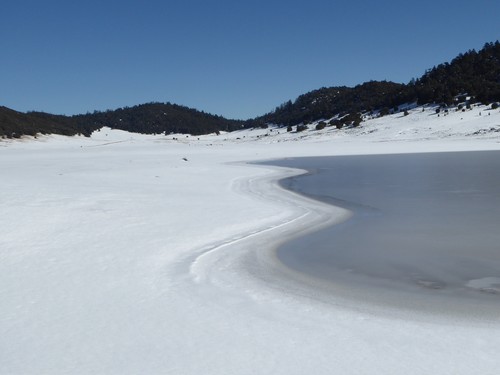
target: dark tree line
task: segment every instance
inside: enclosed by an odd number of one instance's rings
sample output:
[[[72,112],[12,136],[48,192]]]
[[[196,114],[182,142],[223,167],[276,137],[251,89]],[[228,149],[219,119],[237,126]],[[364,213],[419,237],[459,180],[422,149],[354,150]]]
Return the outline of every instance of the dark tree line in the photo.
[[[101,112],[97,112],[74,116],[61,116],[38,112],[20,113],[4,107],[0,107],[0,136],[10,138],[25,135],[48,134],[53,133],[67,135],[82,134],[88,136],[94,131],[104,126],[135,132],[152,134],[167,133],[187,133],[195,135],[221,131],[231,131],[245,127],[265,126],[271,124],[290,126],[336,117],[343,120],[334,124],[340,127],[350,123],[355,126],[359,124],[360,113],[377,110],[384,115],[407,103],[416,102],[420,104],[433,103],[451,105],[457,97],[465,94],[475,101],[486,104],[500,102],[500,42],[492,43],[487,43],[479,52],[472,50],[458,56],[450,62],[441,64],[428,70],[419,79],[413,79],[407,84],[402,84],[384,81],[370,81],[354,87],[337,87],[323,88],[301,95],[294,101],[289,101],[279,106],[272,112],[248,121],[231,120],[183,106],[169,103],[151,103]]]
[[[278,107],[272,112],[254,120],[256,122],[271,123],[286,126],[301,123],[309,123],[321,119],[327,119],[338,115],[341,117],[351,113],[355,113],[373,110],[385,107],[393,107],[398,104],[402,100],[411,100],[405,96],[405,85],[384,81],[380,82],[372,81],[357,86],[353,88],[345,87],[340,87],[322,88],[300,96],[293,102],[288,102]]]
[[[220,131],[232,131],[244,127],[244,122],[237,120],[229,120],[219,116],[209,114],[186,107],[168,103],[149,103],[137,106],[73,116],[61,116],[38,112],[23,113],[14,111],[5,107],[0,107],[0,136],[11,138],[19,137],[23,135],[50,134],[74,135],[79,134],[89,136],[92,132],[105,126],[117,129],[146,134],[175,133],[180,133],[197,135]]]
[[[458,56],[449,63],[443,63],[429,70],[420,79],[411,81],[407,88],[410,92],[413,90],[414,95],[420,104],[433,102],[447,104],[452,104],[455,97],[460,94],[467,94],[477,101],[487,104],[500,100],[500,42],[488,43],[478,52],[471,50]]]
[[[23,135],[50,134],[75,135],[79,133],[87,135],[90,135],[91,131],[90,127],[80,125],[70,117],[55,115],[39,112],[33,112],[23,113],[15,111],[5,107],[0,107],[0,137],[17,138]]]
[[[74,117],[80,125],[90,124],[97,129],[106,126],[117,129],[146,134],[175,133],[191,134],[196,135],[205,134],[218,131],[232,131],[240,128],[244,125],[243,121],[235,120],[230,120],[223,117],[210,114],[183,106],[169,103],[150,103],[131,107],[121,108],[116,110],[77,116]]]

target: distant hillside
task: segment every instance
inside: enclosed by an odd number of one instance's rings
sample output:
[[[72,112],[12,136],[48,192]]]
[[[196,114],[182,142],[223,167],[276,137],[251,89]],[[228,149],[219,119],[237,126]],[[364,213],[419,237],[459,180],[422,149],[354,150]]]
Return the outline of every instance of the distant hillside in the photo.
[[[71,117],[54,115],[38,112],[33,112],[23,113],[15,111],[5,107],[0,106],[0,137],[17,138],[23,135],[52,134],[74,135],[78,133],[90,134],[88,128],[81,128]]]
[[[412,80],[408,86],[408,91],[417,99],[420,104],[433,102],[438,103],[451,104],[455,96],[462,94],[467,94],[472,97],[475,101],[479,101],[485,104],[500,101],[500,41],[495,43],[488,43],[478,52],[471,50],[464,54],[461,54],[449,63],[443,63],[429,70],[420,78],[416,81]]]
[[[281,125],[293,125],[301,123],[308,123],[322,119],[327,119],[339,114],[342,115],[355,112],[361,112],[379,109],[385,107],[392,107],[403,102],[412,100],[412,96],[408,96],[405,85],[389,82],[378,82],[372,81],[357,86],[353,88],[345,87],[341,87],[321,88],[300,96],[293,102],[289,101],[276,108],[275,111],[254,120],[256,124],[261,123],[269,123]]]
[[[354,87],[334,87],[318,89],[300,96],[294,101],[289,101],[279,106],[272,112],[248,121],[230,120],[183,106],[169,103],[152,103],[76,116],[61,116],[38,112],[20,113],[4,107],[0,107],[0,136],[12,138],[27,135],[54,133],[68,135],[82,134],[88,136],[95,130],[104,126],[138,133],[177,133],[204,134],[223,130],[227,131],[270,124],[289,126],[337,117],[355,124],[362,120],[360,114],[377,110],[381,115],[399,109],[406,103],[436,103],[450,106],[458,96],[467,96],[471,102],[479,101],[485,104],[500,101],[500,42],[488,43],[478,52],[471,50],[458,56],[449,63],[444,63],[426,71],[424,75],[405,84],[384,81],[380,82],[373,81],[364,83]]]
[[[464,54],[461,54],[449,63],[441,64],[427,71],[421,78],[412,80],[407,85],[390,82],[368,82],[352,88],[342,87],[321,88],[300,96],[293,102],[289,101],[278,107],[272,112],[252,120],[255,125],[268,124],[293,125],[331,118],[338,114],[343,115],[355,112],[366,112],[384,109],[383,114],[394,108],[412,102],[425,103],[452,104],[455,98],[463,93],[471,97],[471,101],[480,101],[486,104],[500,101],[500,42],[488,43],[478,52],[471,50]]]
[[[141,105],[102,112],[97,111],[91,114],[72,116],[62,116],[36,112],[21,113],[4,107],[0,107],[0,136],[11,138],[19,137],[23,135],[48,134],[58,134],[69,135],[82,134],[88,136],[95,130],[106,126],[116,129],[148,134],[159,133],[168,133],[205,134],[218,131],[230,131],[238,129],[245,125],[242,121],[226,119],[222,117],[209,114],[186,107],[168,103],[151,103]]]
[[[91,114],[75,116],[72,118],[81,126],[89,125],[93,128],[99,128],[106,126],[117,129],[133,132],[149,134],[170,133],[180,133],[197,135],[210,133],[218,131],[232,131],[240,128],[244,125],[243,121],[225,119],[224,117],[213,115],[183,106],[167,103],[150,103],[131,107],[121,108],[116,110],[103,112],[95,112]]]

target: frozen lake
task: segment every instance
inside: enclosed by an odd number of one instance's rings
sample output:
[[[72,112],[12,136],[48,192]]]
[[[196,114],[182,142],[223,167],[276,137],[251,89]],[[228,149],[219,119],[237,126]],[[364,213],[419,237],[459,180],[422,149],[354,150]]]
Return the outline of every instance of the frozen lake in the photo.
[[[472,314],[497,311],[500,306],[500,152],[480,152],[429,153],[417,154],[321,157],[302,158],[273,161],[273,165],[305,169],[308,174],[283,180],[282,185],[288,189],[353,211],[353,216],[347,221],[287,243],[278,249],[278,258],[288,267],[301,273],[326,282],[324,286],[350,298],[359,298],[366,302],[395,306],[403,308]]]

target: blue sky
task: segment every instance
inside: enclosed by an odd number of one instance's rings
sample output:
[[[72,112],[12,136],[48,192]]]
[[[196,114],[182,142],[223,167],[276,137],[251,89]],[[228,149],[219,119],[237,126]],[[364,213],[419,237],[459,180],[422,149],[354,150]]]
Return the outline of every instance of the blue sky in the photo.
[[[181,1],[48,0],[44,1],[17,0],[4,3],[0,14],[0,105],[21,111],[38,110],[60,114],[75,114],[134,105],[154,101],[176,103],[232,118],[250,118],[270,111],[280,104],[308,91],[325,86],[354,85],[370,80],[388,80],[407,83],[411,78],[420,76],[425,70],[472,48],[479,49],[486,43],[500,39],[499,0],[403,2],[388,0],[369,2],[352,0],[340,1],[255,0],[250,2],[185,0]]]

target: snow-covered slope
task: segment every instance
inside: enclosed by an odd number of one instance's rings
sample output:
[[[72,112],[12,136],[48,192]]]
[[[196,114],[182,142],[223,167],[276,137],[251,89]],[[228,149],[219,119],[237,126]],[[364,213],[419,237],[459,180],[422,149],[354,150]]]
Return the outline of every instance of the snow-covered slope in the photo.
[[[460,139],[480,139],[497,138],[500,131],[499,110],[492,110],[490,106],[477,105],[468,110],[451,109],[446,113],[442,110],[436,114],[437,106],[427,106],[410,109],[407,117],[402,113],[372,118],[367,115],[359,128],[344,128],[339,130],[333,126],[329,126],[321,130],[315,130],[317,123],[308,124],[308,130],[301,132],[287,132],[285,128],[256,129],[237,131],[213,138],[220,140],[246,142],[257,140],[264,143],[294,141],[300,140],[331,141],[353,141],[360,142],[367,141],[374,142],[439,140],[451,138],[455,140]]]
[[[500,150],[500,112],[481,108],[437,116],[433,107],[412,109],[409,116],[396,115],[365,121],[360,128],[311,130],[296,133],[277,128],[247,130],[226,134],[195,137],[182,135],[146,136],[103,128],[91,137],[42,136],[15,141],[0,141],[1,198],[0,203],[0,373],[11,374],[103,373],[192,374],[336,374],[497,374],[499,366],[500,322],[404,314],[349,305],[333,296],[316,295],[274,260],[272,247],[328,220],[335,221],[347,212],[278,189],[277,178],[300,172],[245,164],[249,161],[296,156],[493,149]]]

